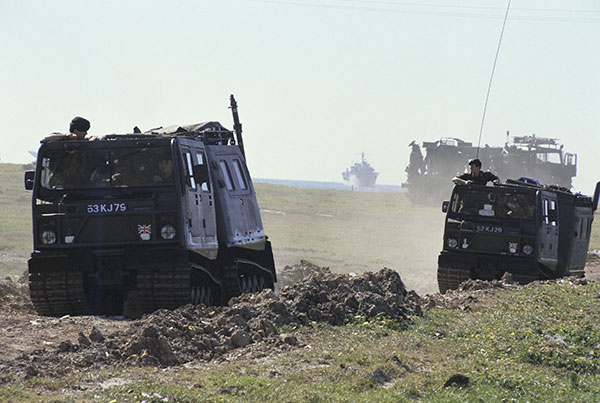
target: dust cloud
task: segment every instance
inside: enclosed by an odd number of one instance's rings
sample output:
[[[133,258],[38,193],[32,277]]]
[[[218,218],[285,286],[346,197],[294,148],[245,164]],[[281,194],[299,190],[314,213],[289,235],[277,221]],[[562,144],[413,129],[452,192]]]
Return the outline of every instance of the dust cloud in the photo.
[[[316,265],[329,267],[332,272],[358,274],[387,268],[398,271],[407,287],[423,295],[437,292],[437,258],[442,247],[444,216],[440,207],[424,207],[412,205],[403,193],[376,193],[341,191],[321,191],[302,189],[303,194],[291,188],[277,187],[281,189],[281,194],[287,193],[299,199],[292,205],[282,198],[277,201],[277,209],[267,197],[264,204],[257,188],[265,230],[271,240],[278,272],[303,260],[309,261]]]

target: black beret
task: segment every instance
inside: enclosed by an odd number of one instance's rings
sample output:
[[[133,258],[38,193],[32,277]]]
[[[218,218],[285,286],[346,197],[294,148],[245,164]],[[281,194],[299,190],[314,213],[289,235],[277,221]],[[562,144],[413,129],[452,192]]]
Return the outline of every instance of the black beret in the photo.
[[[474,159],[470,161],[469,161],[468,165],[470,166],[471,165],[475,165],[479,167],[483,166],[482,165],[480,160],[478,159]]]
[[[90,127],[90,122],[86,119],[78,116],[73,118],[70,124],[70,131],[74,130],[84,131],[84,132],[88,131]]]

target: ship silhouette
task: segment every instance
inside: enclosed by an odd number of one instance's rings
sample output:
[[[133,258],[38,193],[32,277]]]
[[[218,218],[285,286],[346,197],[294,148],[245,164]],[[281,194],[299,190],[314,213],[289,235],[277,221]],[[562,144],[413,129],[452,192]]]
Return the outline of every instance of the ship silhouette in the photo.
[[[351,167],[342,172],[343,181],[345,185],[355,188],[370,188],[374,187],[378,174],[372,166],[367,162],[363,151],[361,155],[361,161],[352,165]]]

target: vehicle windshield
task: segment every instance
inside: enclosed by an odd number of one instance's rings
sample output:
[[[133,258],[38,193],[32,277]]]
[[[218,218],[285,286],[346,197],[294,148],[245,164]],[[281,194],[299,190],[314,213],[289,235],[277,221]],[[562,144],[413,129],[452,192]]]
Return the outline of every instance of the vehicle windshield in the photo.
[[[458,191],[454,193],[451,202],[450,209],[455,215],[519,219],[522,220],[535,220],[536,204],[536,200],[535,193],[518,193],[484,189],[480,190],[472,190]]]
[[[561,154],[558,152],[540,152],[535,154],[538,161],[551,163],[560,164],[562,163]]]
[[[53,150],[46,152],[42,159],[41,175],[40,175],[42,187],[52,190],[121,187],[133,187],[167,185],[173,185],[173,163],[169,147],[149,147],[145,148]]]

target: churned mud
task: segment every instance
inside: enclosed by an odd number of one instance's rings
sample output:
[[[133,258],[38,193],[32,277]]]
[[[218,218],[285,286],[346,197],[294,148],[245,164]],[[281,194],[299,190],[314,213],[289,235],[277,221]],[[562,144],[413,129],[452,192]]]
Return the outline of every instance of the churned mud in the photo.
[[[276,293],[268,290],[255,294],[245,294],[232,300],[225,307],[184,306],[175,310],[160,310],[136,320],[121,317],[67,316],[60,318],[37,316],[29,299],[28,288],[25,275],[0,281],[0,343],[3,353],[0,357],[0,383],[9,383],[38,376],[61,377],[77,370],[139,366],[167,367],[221,359],[229,354],[260,357],[299,347],[301,343],[290,331],[300,327],[311,327],[318,321],[340,326],[358,315],[372,317],[381,314],[409,323],[410,318],[436,306],[454,309],[471,309],[483,294],[519,287],[508,277],[492,282],[472,281],[464,282],[458,290],[446,293],[420,296],[406,288],[398,273],[387,268],[358,275],[332,273],[328,268],[318,267],[305,260],[296,265],[288,266],[279,273],[280,284]],[[600,256],[591,252],[587,270],[589,280],[600,280]],[[587,279],[568,279],[575,284],[586,283]]]

